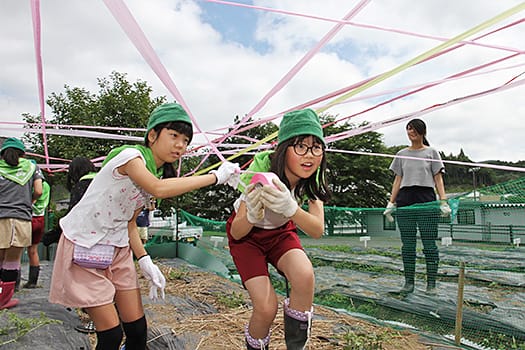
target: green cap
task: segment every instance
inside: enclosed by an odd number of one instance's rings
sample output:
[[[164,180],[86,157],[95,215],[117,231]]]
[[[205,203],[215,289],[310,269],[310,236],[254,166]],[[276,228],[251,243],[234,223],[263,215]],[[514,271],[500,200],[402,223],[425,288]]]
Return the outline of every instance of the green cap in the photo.
[[[311,135],[317,137],[325,144],[322,128],[317,114],[311,109],[306,109],[289,112],[285,114],[280,124],[278,135],[278,142],[279,144],[291,138],[302,135]]]
[[[8,138],[7,138],[2,145],[1,150],[0,148],[0,153],[4,151],[5,149],[10,148],[15,148],[20,150],[25,153],[25,147],[23,143],[19,139],[12,137]]]
[[[178,121],[187,123],[191,125],[191,120],[186,112],[182,107],[182,106],[176,103],[166,103],[155,108],[151,113],[148,121],[146,134],[145,137],[145,141],[147,141],[147,136],[150,130],[156,126],[162,123],[169,122],[174,122]]]

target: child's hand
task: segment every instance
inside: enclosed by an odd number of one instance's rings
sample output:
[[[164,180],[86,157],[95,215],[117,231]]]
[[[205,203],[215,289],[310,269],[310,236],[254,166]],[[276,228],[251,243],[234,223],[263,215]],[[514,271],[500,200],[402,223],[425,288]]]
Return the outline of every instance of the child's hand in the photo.
[[[283,183],[278,179],[273,179],[273,182],[277,188],[275,188],[272,186],[266,185],[262,187],[263,191],[262,192],[261,199],[265,207],[277,213],[282,215],[287,218],[293,217],[299,208],[297,203],[284,183]]]
[[[251,224],[255,224],[264,218],[264,207],[261,198],[262,187],[255,184],[251,184],[246,187],[246,201],[247,215],[247,219]]]
[[[216,184],[219,185],[228,183],[227,184],[234,188],[238,186],[240,178],[240,168],[237,163],[233,163],[226,161],[216,170],[209,171],[216,176],[217,180]]]
[[[159,298],[158,291],[160,289],[160,298],[163,299],[165,298],[164,290],[166,283],[165,278],[159,268],[152,261],[150,255],[145,255],[138,260],[139,265],[144,276],[149,282],[150,286],[150,290],[149,295],[150,299],[155,300]]]

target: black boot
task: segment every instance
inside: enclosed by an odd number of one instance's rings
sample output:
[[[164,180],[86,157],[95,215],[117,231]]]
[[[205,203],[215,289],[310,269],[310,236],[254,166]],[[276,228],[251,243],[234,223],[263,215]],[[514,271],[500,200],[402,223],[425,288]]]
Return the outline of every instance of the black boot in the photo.
[[[29,275],[28,282],[25,284],[24,284],[23,288],[30,288],[32,289],[37,287],[37,283],[39,275],[40,266],[30,266],[29,269]]]
[[[249,333],[249,328],[247,324],[245,327],[245,338],[247,349],[248,350],[268,350],[269,348],[270,335],[270,331],[267,336],[262,339],[257,339],[252,337]]]
[[[416,264],[415,257],[407,257],[403,256],[403,267],[404,271],[405,283],[403,287],[398,293],[402,295],[406,295],[414,291],[415,281],[415,272]]]
[[[286,345],[288,350],[303,350],[309,338],[310,334],[313,313],[313,309],[308,312],[303,312],[295,310],[289,308],[289,299],[285,299],[284,304],[284,316],[285,338]]]
[[[436,262],[427,262],[427,284],[426,293],[432,295],[436,294],[437,290],[436,289],[436,282],[438,267],[438,263]]]
[[[17,278],[15,284],[14,291],[17,292],[19,291],[19,288],[21,280],[21,271],[19,268]]]
[[[413,293],[415,285],[414,284],[414,278],[410,278],[412,279],[405,279],[405,283],[401,290],[400,289],[399,294],[403,295],[407,295],[408,294]]]

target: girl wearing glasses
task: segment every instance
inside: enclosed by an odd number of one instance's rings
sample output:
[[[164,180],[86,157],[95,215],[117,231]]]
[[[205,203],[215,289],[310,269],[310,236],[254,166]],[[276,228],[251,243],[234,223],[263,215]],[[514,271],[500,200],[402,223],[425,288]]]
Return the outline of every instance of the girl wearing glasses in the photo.
[[[247,172],[241,176],[242,183],[248,184],[255,172],[271,172],[277,175],[272,184],[260,186],[253,184],[246,186],[243,193],[234,205],[235,211],[228,220],[226,228],[228,236],[230,251],[244,286],[248,290],[253,306],[253,312],[249,323],[245,328],[245,334],[247,349],[267,349],[270,338],[270,329],[278,309],[278,300],[270,280],[268,269],[268,263],[272,264],[291,284],[290,297],[284,300],[285,341],[288,349],[302,349],[307,342],[310,331],[313,312],[314,274],[312,265],[304,251],[297,234],[297,225],[305,233],[314,238],[320,238],[324,231],[324,202],[328,200],[330,195],[325,176],[327,166],[323,133],[317,114],[311,108],[285,114],[280,125],[276,150],[263,152],[256,155]],[[303,204],[307,206],[307,211],[302,208]]]

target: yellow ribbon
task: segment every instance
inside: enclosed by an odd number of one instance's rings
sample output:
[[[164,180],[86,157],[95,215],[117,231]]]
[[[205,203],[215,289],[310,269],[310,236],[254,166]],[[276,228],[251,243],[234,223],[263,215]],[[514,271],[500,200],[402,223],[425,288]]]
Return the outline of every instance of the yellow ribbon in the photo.
[[[525,2],[509,9],[494,17],[447,41],[426,52],[419,55],[405,63],[371,80],[357,88],[331,101],[327,105],[316,110],[316,113],[319,114],[333,106],[365,90],[410,67],[422,61],[444,49],[449,47],[478,32],[491,26],[500,21],[525,9]],[[278,136],[278,132],[275,132],[253,144],[247,147],[243,150],[227,158],[230,161],[255,148],[264,143]],[[207,168],[196,172],[195,175],[200,175],[216,167],[221,163],[217,163]]]

